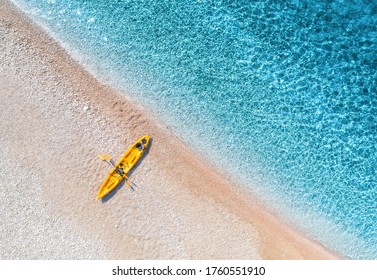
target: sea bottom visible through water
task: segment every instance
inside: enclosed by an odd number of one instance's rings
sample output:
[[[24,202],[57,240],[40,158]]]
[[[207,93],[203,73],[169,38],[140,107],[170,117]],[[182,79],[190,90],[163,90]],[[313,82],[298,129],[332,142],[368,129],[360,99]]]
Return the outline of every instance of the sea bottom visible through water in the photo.
[[[54,1],[16,0],[17,4],[65,47],[71,55],[103,81],[125,92],[134,92],[130,97],[149,108],[189,145],[213,163],[226,174],[258,195],[279,215],[331,249],[344,256],[359,259],[377,259],[377,66],[377,4],[372,1],[254,1],[107,1]]]

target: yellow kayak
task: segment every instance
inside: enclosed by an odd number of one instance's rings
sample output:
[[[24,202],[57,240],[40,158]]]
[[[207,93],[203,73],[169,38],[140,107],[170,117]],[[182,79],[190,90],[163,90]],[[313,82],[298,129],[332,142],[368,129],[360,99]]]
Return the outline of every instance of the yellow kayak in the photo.
[[[128,149],[119,161],[113,167],[111,171],[103,182],[97,195],[97,199],[101,199],[113,190],[124,178],[128,179],[127,174],[135,165],[143,155],[148,146],[150,141],[150,135],[145,135],[133,143]]]

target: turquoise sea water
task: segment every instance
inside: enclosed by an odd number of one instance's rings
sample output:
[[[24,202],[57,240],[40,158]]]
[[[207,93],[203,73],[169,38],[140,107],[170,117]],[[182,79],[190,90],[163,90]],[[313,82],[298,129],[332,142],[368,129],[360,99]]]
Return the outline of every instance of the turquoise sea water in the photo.
[[[227,174],[250,188],[285,219],[308,233],[329,248],[351,258],[377,260],[377,1],[271,1],[186,1],[138,1],[134,0],[58,1],[16,0],[17,4],[51,32],[73,55],[104,81],[119,88],[134,92],[133,98],[139,100],[167,123],[174,131],[195,149],[214,162]]]

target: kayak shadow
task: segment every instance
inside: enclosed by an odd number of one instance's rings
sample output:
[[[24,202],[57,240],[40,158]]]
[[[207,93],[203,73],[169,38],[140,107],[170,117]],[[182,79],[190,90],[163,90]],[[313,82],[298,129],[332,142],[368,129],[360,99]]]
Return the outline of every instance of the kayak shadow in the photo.
[[[128,173],[127,176],[130,177],[138,167],[140,165],[141,165],[144,160],[144,159],[149,153],[149,151],[151,147],[153,139],[151,137],[149,143],[149,144],[143,155],[135,165]],[[101,201],[103,204],[110,200],[111,198],[115,196],[115,195],[119,190],[123,188],[124,184],[125,185],[127,180],[125,179],[123,179],[115,189],[111,191],[111,192],[101,199]],[[133,191],[135,191],[135,187],[139,188],[141,186],[136,183],[130,183],[130,187],[127,188],[130,189]],[[131,177],[130,179],[133,181]]]

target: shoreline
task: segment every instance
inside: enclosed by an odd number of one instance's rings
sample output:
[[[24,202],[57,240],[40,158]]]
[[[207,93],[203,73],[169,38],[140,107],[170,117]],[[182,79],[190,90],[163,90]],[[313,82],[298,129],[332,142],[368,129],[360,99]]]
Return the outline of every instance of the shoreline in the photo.
[[[10,124],[0,128],[1,133],[11,131],[6,152],[14,158],[14,165],[19,164],[17,149],[21,143],[27,143],[24,154],[31,154],[33,159],[21,159],[21,164],[37,177],[35,186],[40,186],[41,204],[52,220],[45,220],[43,216],[37,224],[42,227],[57,223],[58,231],[69,227],[70,234],[86,242],[76,247],[84,246],[90,254],[67,254],[67,258],[109,258],[156,259],[160,258],[179,259],[333,259],[340,258],[320,244],[307,238],[304,234],[284,225],[253,197],[231,182],[223,179],[220,173],[201,160],[199,156],[187,147],[162,124],[153,119],[145,109],[124,99],[121,95],[108,86],[101,84],[66,53],[59,44],[52,39],[13,5],[4,0],[1,4],[4,14],[0,22],[6,44],[6,53],[15,57],[4,57],[1,67],[6,73],[2,80],[9,84],[7,90],[3,85],[1,97],[7,100],[9,114],[24,130],[22,134]],[[146,132],[152,136],[153,142],[149,151],[131,177],[141,187],[133,192],[123,185],[103,203],[94,200],[96,192],[107,173],[107,167],[97,160],[97,152],[108,152],[118,158],[132,141]],[[11,255],[0,255],[1,259],[20,258],[18,244]],[[2,242],[9,243],[15,233],[9,225],[9,235]],[[48,253],[45,258],[66,258],[62,256]],[[29,143],[27,138],[19,140],[28,133],[35,141]],[[18,114],[20,109],[29,111],[28,115]],[[22,125],[26,122],[34,122],[32,128]],[[105,251],[105,255],[95,256],[97,250]],[[1,209],[0,217],[6,218],[5,209]],[[3,245],[2,250],[8,250],[12,246]],[[12,111],[15,102],[21,107]],[[59,224],[59,216],[67,225]],[[6,201],[8,196],[2,195],[0,199]],[[8,179],[5,173],[0,180]],[[62,240],[68,233],[61,233]],[[9,88],[15,95],[9,96]],[[50,166],[59,166],[58,171]],[[92,252],[91,247],[98,248]]]

